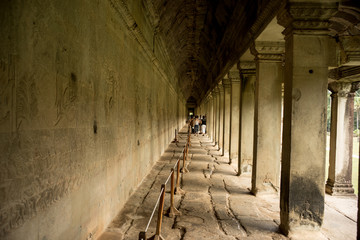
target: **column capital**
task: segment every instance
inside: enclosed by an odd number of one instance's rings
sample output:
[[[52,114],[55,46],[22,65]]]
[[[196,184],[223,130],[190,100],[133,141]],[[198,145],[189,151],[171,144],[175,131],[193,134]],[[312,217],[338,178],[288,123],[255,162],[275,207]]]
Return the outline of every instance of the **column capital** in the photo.
[[[286,29],[282,32],[285,36],[291,33],[297,32],[303,34],[318,34],[320,35],[329,34],[329,30],[330,22],[329,20],[338,9],[338,2],[310,2],[287,2],[286,6],[281,10],[277,16],[277,22]]]
[[[352,84],[351,93],[355,93],[356,91],[360,89],[360,82],[353,82]]]
[[[215,88],[214,86],[214,89],[212,90],[212,94],[215,98],[219,93],[219,90],[217,85]]]
[[[240,74],[240,75],[245,76],[252,76],[256,75],[256,66],[255,61],[243,61],[245,62],[240,62],[238,63],[238,67]]]
[[[352,84],[351,82],[335,81],[328,84],[328,89],[333,93],[332,96],[345,97],[347,97],[350,92],[351,92],[352,88]]]
[[[238,67],[239,62],[238,64],[234,65],[230,70],[228,73],[228,76],[231,81],[231,83],[241,82],[239,81],[241,81],[240,77],[240,73]]]
[[[223,78],[222,83],[224,88],[230,88],[231,86],[231,80],[228,78]]]
[[[219,93],[223,93],[224,91],[223,84],[223,80],[219,81],[218,85]]]
[[[279,42],[273,41],[255,41],[250,47],[250,52],[255,56],[255,60],[262,60],[280,62],[284,61],[285,47],[285,42],[283,41]]]
[[[236,83],[240,83],[241,81],[240,75],[240,71],[237,69],[232,70],[234,69],[230,70],[230,72],[228,73],[230,81],[231,81],[231,84]]]

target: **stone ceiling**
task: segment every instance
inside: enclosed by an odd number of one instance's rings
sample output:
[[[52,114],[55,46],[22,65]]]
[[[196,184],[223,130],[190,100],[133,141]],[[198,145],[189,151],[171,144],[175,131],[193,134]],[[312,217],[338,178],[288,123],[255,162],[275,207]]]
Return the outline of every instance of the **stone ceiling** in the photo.
[[[179,84],[186,99],[193,97],[199,102],[206,94],[218,81],[221,77],[227,73],[249,46],[251,40],[256,38],[260,33],[273,18],[280,6],[282,0],[153,0],[152,4],[158,18],[158,32],[165,43],[171,61],[174,67],[179,80]]]

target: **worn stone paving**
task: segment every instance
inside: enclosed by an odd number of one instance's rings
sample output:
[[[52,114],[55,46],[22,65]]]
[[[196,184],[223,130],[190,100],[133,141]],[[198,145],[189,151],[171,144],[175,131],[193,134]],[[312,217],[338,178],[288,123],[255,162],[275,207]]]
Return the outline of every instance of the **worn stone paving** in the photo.
[[[251,195],[249,191],[251,175],[245,173],[240,177],[236,176],[235,166],[229,165],[228,158],[223,157],[207,136],[192,136],[189,151],[188,168],[190,172],[182,175],[181,183],[182,189],[186,192],[182,195],[175,195],[175,205],[182,215],[174,218],[164,216],[162,224],[162,236],[168,240],[195,240],[208,239],[235,240],[239,239],[254,240],[259,239],[263,240],[270,239],[274,240],[289,239],[278,232],[279,219],[279,195],[268,195],[257,197]],[[99,239],[104,240],[127,239],[138,239],[139,232],[144,230],[157,200],[159,195],[161,184],[165,182],[172,168],[179,157],[186,141],[185,128],[179,133],[179,143],[171,143],[168,148],[139,187],[131,197],[122,210]],[[292,236],[290,239],[356,239],[356,221],[350,213],[346,216],[346,211],[339,209],[339,204],[344,203],[328,195],[326,207],[324,226],[320,232],[307,232]],[[157,210],[147,233],[148,238],[155,234]],[[170,203],[170,183],[168,183],[164,210],[168,210]]]

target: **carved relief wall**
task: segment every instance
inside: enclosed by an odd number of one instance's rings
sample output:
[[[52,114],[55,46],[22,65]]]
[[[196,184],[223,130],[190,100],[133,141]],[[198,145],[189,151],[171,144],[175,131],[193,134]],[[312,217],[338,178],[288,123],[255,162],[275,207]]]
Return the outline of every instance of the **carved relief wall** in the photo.
[[[142,32],[128,27],[126,19],[141,12],[132,13],[125,5],[117,6],[108,1],[85,2],[81,0],[71,2],[55,1],[29,1],[25,3],[5,2],[0,12],[7,12],[0,19],[0,225],[0,239],[83,239],[99,236],[147,173],[172,139],[177,122],[185,123],[184,109],[177,120],[175,116],[177,107],[184,108],[185,101],[174,84],[175,80],[164,71],[161,66],[168,66],[151,51],[146,41],[141,40]],[[139,25],[149,33],[150,20],[145,17]]]

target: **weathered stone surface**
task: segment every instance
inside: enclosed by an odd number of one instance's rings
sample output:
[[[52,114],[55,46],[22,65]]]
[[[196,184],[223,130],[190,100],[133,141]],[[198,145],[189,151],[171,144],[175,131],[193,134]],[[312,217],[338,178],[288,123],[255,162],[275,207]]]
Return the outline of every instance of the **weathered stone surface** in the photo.
[[[251,177],[249,173],[238,176],[217,173],[206,179],[202,171],[208,166],[212,158],[208,155],[197,154],[188,168],[194,167],[191,171],[182,176],[182,188],[187,190],[185,195],[175,195],[175,206],[183,214],[175,218],[163,217],[162,234],[166,239],[214,239],[268,239],[283,240],[290,239],[278,232],[280,221],[279,196],[275,194],[256,197],[250,193]],[[140,231],[143,231],[159,192],[158,178],[165,182],[167,170],[174,164],[170,163],[163,165],[158,162],[144,182],[132,196],[116,219],[112,223],[106,231],[112,233],[103,235],[101,240],[106,240],[108,235],[110,240],[115,233],[120,233],[124,235],[123,239],[136,239]],[[346,208],[345,199],[328,196],[330,206],[326,206],[325,219],[330,218],[325,221],[321,232],[316,233],[312,231],[299,235],[291,235],[295,239],[321,239],[325,236],[329,239],[341,239],[340,236],[345,236],[349,239],[355,239],[356,222],[348,218],[351,210]],[[156,224],[155,218],[151,223],[147,237],[154,235]],[[165,211],[169,206],[170,196],[167,191],[165,198]],[[344,222],[345,226],[339,232],[339,222]],[[220,164],[225,169],[232,167],[227,164]],[[352,204],[356,210],[356,199],[352,199]],[[197,177],[190,177],[193,173]],[[356,212],[354,215],[356,220]]]
[[[238,157],[239,164],[238,169],[239,174],[241,173],[251,172],[253,164],[253,153],[254,131],[254,118],[255,90],[256,76],[254,71],[252,71],[252,74],[248,74],[244,76],[244,80],[243,97],[241,104],[242,111],[241,118],[241,128],[240,149]]]
[[[336,3],[330,2],[325,9],[320,1],[309,5],[296,6],[290,3],[278,16],[278,22],[285,27],[285,58],[290,63],[285,66],[283,135],[282,146],[280,206],[281,212],[281,230],[286,234],[290,231],[305,228],[319,229],[322,224],[324,213],[324,197],[325,189],[324,181],[325,177],[326,131],[325,121],[326,117],[326,101],[328,78],[328,57],[327,53],[329,40],[324,33],[328,31],[327,26],[328,20],[335,11],[337,7]],[[306,45],[307,51],[300,50]],[[308,21],[311,17],[312,21]]]
[[[175,129],[185,124],[185,102],[168,63],[160,52],[146,51],[149,46],[134,29],[129,28],[127,20],[136,19],[137,25],[143,34],[153,31],[149,25],[151,21],[143,9],[134,10],[135,4],[128,0],[130,6],[120,6],[113,1],[85,3],[79,0],[69,2],[56,1],[1,2],[1,13],[0,34],[0,146],[1,151],[0,166],[0,239],[76,239],[97,238],[114,217],[150,170],[173,138]],[[173,154],[170,150],[165,157],[167,162]],[[158,42],[151,46],[159,47]],[[128,14],[124,20],[124,11]]]
[[[277,192],[280,187],[280,169],[281,147],[281,124],[282,118],[281,114],[282,102],[282,97],[281,86],[284,79],[284,68],[281,62],[282,55],[284,52],[284,43],[278,45],[278,42],[261,42],[261,46],[255,41],[256,47],[251,50],[255,52],[257,77],[255,87],[254,133],[253,159],[252,176],[252,193],[257,194],[263,192]]]

